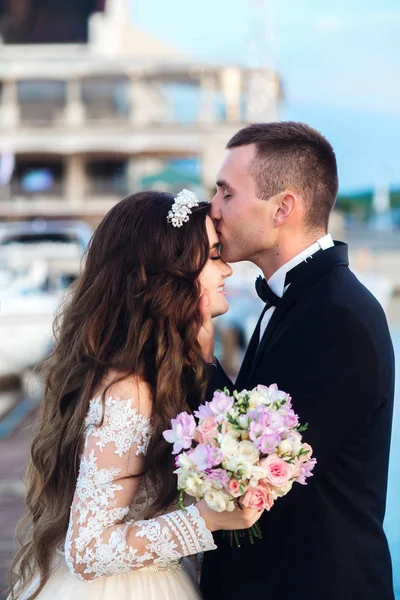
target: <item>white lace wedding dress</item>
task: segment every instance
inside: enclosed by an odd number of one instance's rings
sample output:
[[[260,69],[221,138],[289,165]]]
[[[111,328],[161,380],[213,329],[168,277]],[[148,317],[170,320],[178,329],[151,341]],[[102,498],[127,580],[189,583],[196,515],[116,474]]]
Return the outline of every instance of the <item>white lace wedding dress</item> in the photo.
[[[181,558],[215,548],[212,535],[207,529],[196,507],[192,505],[184,511],[177,510],[155,517],[150,508],[155,497],[147,477],[131,477],[143,469],[143,459],[151,434],[151,423],[138,410],[134,400],[110,396],[106,398],[103,424],[98,428],[102,414],[101,398],[92,399],[87,417],[85,441],[65,545],[64,552],[60,551],[55,559],[52,575],[37,600],[192,600],[200,598],[196,586],[181,565]],[[29,591],[36,588],[37,580],[21,597],[29,598]]]

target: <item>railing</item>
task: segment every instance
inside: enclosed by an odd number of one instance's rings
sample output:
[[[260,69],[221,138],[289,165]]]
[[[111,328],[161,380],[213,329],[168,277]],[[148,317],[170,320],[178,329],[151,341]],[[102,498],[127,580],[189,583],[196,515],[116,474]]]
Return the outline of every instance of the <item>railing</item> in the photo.
[[[126,111],[119,110],[111,103],[98,101],[97,103],[92,103],[84,105],[85,120],[88,122],[127,122],[129,119],[129,111],[125,110]]]
[[[40,198],[60,198],[61,201],[64,194],[64,181],[56,181],[50,186],[46,189],[28,191],[26,187],[22,185],[21,181],[12,181],[10,187],[11,196],[15,198],[22,198],[25,200],[32,200]]]
[[[20,120],[22,125],[44,126],[48,126],[62,119],[64,111],[64,106],[59,104],[41,102],[26,104],[20,104],[19,108]]]
[[[89,199],[95,199],[101,197],[118,196],[122,198],[129,193],[129,188],[128,181],[123,178],[110,179],[100,178],[93,178],[88,182],[87,193]]]
[[[240,123],[244,121],[244,94],[237,98],[237,109],[233,117],[226,107],[226,100],[220,88],[204,89],[199,85],[183,85],[172,82],[157,82],[133,81],[128,94],[117,95],[117,89],[102,93],[97,96],[84,94],[79,82],[75,82],[76,87],[70,87],[64,103],[47,100],[45,96],[43,101],[20,101],[9,93],[7,98],[0,102],[0,122],[4,120],[6,127],[8,119],[5,115],[11,112],[13,116],[13,127],[24,126],[43,126],[56,125],[64,127],[113,123],[131,123],[137,127],[174,125],[184,127],[209,123]],[[79,115],[76,119],[70,115]]]

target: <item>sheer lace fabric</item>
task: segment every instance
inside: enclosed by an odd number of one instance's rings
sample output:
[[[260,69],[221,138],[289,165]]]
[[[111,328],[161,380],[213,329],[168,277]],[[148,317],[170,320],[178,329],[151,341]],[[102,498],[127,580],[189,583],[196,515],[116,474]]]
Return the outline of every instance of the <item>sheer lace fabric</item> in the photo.
[[[68,568],[82,580],[91,580],[99,577],[119,574],[146,567],[157,570],[173,570],[177,568],[182,557],[216,548],[212,536],[195,506],[146,519],[154,501],[154,491],[146,477],[132,477],[143,471],[143,460],[151,435],[151,422],[140,413],[134,400],[108,396],[105,401],[104,418],[101,424],[103,409],[100,397],[91,401],[86,421],[85,440],[65,544],[65,557]]]

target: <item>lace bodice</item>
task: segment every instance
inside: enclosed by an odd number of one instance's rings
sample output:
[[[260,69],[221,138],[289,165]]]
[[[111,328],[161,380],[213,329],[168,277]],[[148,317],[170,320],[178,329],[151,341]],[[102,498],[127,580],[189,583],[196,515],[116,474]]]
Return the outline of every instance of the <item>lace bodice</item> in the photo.
[[[192,505],[184,511],[178,510],[157,517],[147,518],[154,500],[154,491],[146,477],[132,477],[143,471],[143,460],[151,435],[151,421],[139,412],[134,400],[110,396],[105,399],[104,419],[101,425],[103,409],[100,397],[91,401],[86,421],[85,440],[65,544],[65,556],[68,568],[82,580],[128,572],[133,569],[148,567],[159,569],[170,569],[176,567],[182,557],[194,554],[215,548],[212,535],[207,529],[196,507]]]

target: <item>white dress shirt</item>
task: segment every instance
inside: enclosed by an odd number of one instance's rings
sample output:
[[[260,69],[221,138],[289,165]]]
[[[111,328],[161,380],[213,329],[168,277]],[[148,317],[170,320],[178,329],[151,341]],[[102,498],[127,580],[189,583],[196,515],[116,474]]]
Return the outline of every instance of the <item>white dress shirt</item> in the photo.
[[[288,288],[290,284],[285,286],[285,282],[287,273],[303,261],[317,252],[334,246],[334,243],[331,234],[327,234],[283,265],[269,278],[268,283],[271,289],[277,296],[282,297]],[[265,313],[260,328],[260,342],[262,338],[276,307],[272,305]]]

